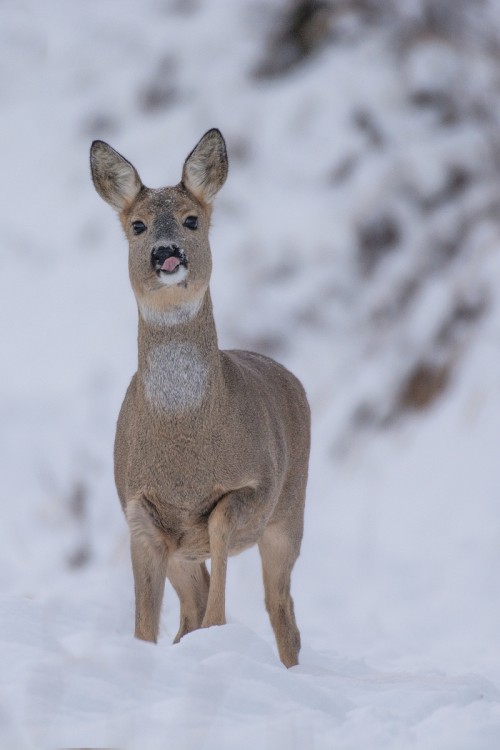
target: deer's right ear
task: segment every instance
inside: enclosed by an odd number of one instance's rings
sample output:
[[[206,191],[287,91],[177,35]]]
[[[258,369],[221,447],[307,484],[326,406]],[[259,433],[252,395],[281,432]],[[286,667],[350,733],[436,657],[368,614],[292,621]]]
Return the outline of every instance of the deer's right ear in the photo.
[[[137,196],[143,185],[139,176],[132,164],[105,142],[97,140],[92,143],[90,154],[92,180],[97,191],[104,200],[119,212],[123,211]]]

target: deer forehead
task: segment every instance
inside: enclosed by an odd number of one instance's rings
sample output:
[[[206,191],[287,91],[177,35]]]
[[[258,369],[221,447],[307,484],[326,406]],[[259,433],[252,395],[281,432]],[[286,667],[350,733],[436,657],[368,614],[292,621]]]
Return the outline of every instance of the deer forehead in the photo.
[[[146,219],[150,222],[157,220],[161,217],[181,217],[191,213],[198,215],[206,212],[205,208],[181,186],[154,189],[144,188],[140,193],[129,209],[126,218],[136,218]]]

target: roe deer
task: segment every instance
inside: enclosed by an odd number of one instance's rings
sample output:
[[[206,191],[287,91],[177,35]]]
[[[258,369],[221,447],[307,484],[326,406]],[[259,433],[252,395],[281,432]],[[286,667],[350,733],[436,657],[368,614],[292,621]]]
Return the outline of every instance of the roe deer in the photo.
[[[257,543],[262,560],[266,603],[281,659],[287,667],[297,664],[300,642],[290,590],[291,571],[300,551],[310,438],[310,412],[304,391],[298,380],[281,365],[255,352],[219,350],[210,295],[211,253],[208,240],[212,201],[227,177],[227,157],[224,139],[218,129],[208,130],[184,162],[181,183],[157,190],[144,187],[134,166],[103,141],[94,141],[91,148],[92,179],[99,195],[117,211],[129,243],[129,275],[138,306],[138,370],[131,380],[118,419],[115,443],[115,482],[130,530],[136,605],[135,636],[156,642],[166,576],[180,598],[180,626],[175,642],[196,628],[225,624],[225,590],[227,558]],[[211,576],[204,561],[211,558]]]

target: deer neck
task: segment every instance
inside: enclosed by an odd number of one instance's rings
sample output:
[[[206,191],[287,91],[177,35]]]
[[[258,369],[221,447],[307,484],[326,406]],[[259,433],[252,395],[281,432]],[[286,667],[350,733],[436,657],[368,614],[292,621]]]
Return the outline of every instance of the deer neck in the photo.
[[[222,380],[220,357],[210,294],[208,289],[199,309],[173,322],[165,315],[163,321],[149,321],[139,310],[138,351],[138,384],[148,407],[159,417],[178,420],[205,412],[213,403],[221,386]]]

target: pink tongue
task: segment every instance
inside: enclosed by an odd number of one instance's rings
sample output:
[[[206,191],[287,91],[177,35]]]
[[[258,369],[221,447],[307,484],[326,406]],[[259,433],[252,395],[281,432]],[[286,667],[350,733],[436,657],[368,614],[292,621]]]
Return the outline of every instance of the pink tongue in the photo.
[[[172,256],[167,258],[166,259],[160,269],[168,272],[171,272],[175,270],[178,266],[180,262],[179,258]]]

